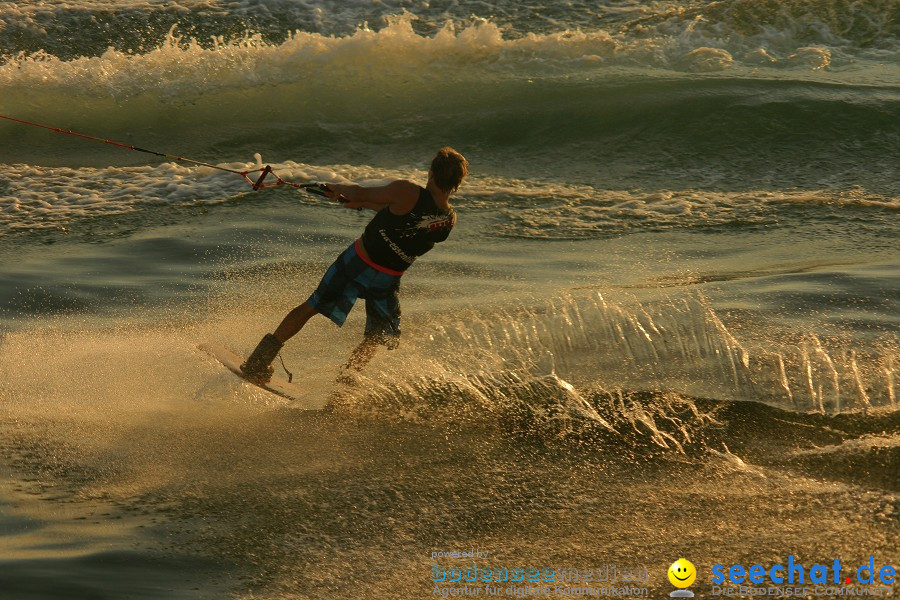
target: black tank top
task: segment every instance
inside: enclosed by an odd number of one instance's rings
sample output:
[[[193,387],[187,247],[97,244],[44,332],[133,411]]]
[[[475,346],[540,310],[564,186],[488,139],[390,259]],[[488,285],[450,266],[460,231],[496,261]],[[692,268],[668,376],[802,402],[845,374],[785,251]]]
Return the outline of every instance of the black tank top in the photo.
[[[371,260],[378,265],[396,271],[404,271],[414,262],[415,258],[424,254],[433,248],[434,244],[446,240],[456,221],[456,213],[451,207],[449,211],[443,211],[438,207],[429,191],[424,188],[420,188],[419,196],[415,205],[410,212],[403,215],[395,215],[387,207],[379,211],[366,227],[362,235],[363,245]]]

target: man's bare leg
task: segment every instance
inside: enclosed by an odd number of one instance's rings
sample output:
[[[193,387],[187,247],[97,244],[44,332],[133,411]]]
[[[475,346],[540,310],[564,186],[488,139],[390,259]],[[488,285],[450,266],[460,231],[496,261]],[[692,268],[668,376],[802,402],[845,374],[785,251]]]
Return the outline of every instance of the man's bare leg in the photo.
[[[245,362],[239,367],[247,378],[259,383],[264,383],[270,380],[273,370],[271,364],[285,342],[296,334],[317,311],[306,302],[291,311],[283,320],[274,333],[265,335]]]
[[[361,343],[353,350],[347,362],[342,367],[336,382],[346,385],[355,385],[356,381],[355,377],[351,374],[351,370],[354,372],[360,372],[365,367],[375,354],[378,344],[371,338],[365,337]]]
[[[366,337],[352,352],[347,362],[341,368],[340,373],[334,382],[342,385],[331,392],[329,403],[331,405],[337,405],[346,400],[352,400],[353,395],[348,395],[348,389],[358,387],[358,383],[353,373],[360,372],[373,357],[377,349],[378,344],[370,338]]]
[[[352,352],[347,362],[341,370],[345,371],[352,368],[356,371],[361,371],[370,361],[373,357],[379,344],[373,339],[365,336],[363,340]]]
[[[310,318],[318,313],[307,301],[292,310],[288,313],[274,332],[274,336],[284,343],[299,332]]]

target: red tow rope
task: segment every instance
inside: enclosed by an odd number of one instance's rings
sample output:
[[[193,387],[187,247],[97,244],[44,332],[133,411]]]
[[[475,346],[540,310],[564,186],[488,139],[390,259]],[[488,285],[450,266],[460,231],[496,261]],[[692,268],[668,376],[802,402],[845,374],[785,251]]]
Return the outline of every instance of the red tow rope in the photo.
[[[300,184],[286,181],[277,176],[269,164],[262,168],[243,171],[231,169],[185,157],[163,153],[138,147],[107,139],[97,137],[16,118],[0,115],[0,119],[45,129],[58,133],[70,135],[126,149],[150,154],[168,159],[224,171],[242,176],[252,187],[254,191],[271,187],[288,186],[306,191],[320,196],[327,197],[326,186],[320,183],[308,183]],[[275,175],[274,183],[263,183],[269,174]],[[255,180],[250,178],[250,173],[261,173]]]

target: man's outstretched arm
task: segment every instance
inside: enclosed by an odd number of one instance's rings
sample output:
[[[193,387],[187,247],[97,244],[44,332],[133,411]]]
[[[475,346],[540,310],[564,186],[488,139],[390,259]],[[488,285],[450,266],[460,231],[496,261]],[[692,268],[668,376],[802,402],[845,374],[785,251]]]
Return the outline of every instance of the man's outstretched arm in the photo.
[[[367,208],[378,211],[390,206],[393,213],[402,214],[411,210],[418,198],[419,188],[416,184],[405,180],[397,180],[385,185],[366,187],[353,184],[327,184],[327,189],[331,194],[331,199],[340,201],[348,208]]]

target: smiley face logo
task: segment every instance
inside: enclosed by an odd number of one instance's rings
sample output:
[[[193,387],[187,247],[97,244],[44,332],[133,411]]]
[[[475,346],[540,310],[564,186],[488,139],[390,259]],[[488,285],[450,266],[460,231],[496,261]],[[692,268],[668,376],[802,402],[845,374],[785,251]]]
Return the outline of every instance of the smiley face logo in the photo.
[[[687,588],[695,581],[697,573],[693,564],[686,559],[680,558],[669,566],[668,573],[668,577],[673,586],[680,588]]]

